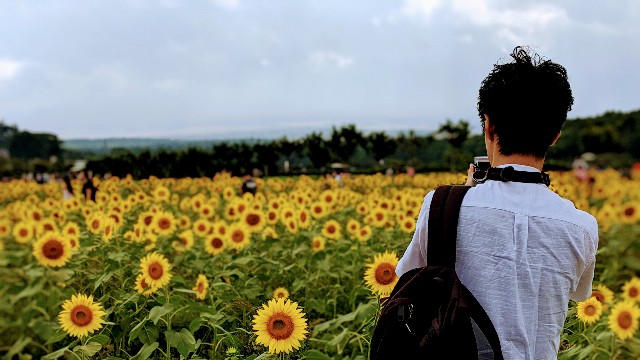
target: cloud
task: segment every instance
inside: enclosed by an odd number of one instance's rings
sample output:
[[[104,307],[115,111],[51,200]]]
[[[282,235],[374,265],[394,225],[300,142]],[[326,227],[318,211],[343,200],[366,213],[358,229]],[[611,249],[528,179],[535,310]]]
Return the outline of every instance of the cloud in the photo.
[[[17,75],[22,68],[23,68],[24,64],[20,62],[7,59],[0,59],[0,81],[10,80]]]
[[[430,17],[434,12],[441,4],[441,0],[405,0],[402,10],[403,13],[410,16],[419,16]]]
[[[218,6],[221,7],[228,9],[233,9],[239,7],[241,1],[237,0],[213,0],[213,3]]]
[[[308,59],[310,63],[316,71],[323,70],[327,68],[334,67],[341,69],[343,69],[351,66],[354,62],[353,58],[346,56],[330,51],[320,51],[322,50],[314,52],[309,55]]]

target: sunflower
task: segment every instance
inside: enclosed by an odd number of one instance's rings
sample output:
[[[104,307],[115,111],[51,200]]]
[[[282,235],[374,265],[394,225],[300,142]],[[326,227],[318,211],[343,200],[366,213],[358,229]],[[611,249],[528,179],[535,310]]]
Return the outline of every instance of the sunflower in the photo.
[[[206,238],[204,243],[206,252],[212,255],[217,255],[223,252],[225,248],[228,241],[225,237],[217,234],[211,234]]]
[[[153,252],[141,259],[140,266],[141,271],[150,286],[154,287],[161,288],[167,285],[172,277],[171,271],[171,266],[168,260],[163,255],[156,252]]]
[[[68,262],[72,255],[72,248],[67,238],[58,233],[52,232],[47,232],[40,237],[33,245],[33,250],[32,252],[40,265],[51,267],[59,267],[63,266]]]
[[[231,248],[239,250],[242,249],[248,245],[250,240],[250,233],[241,222],[237,222],[230,225],[228,230],[229,232],[229,245]]]
[[[196,284],[192,290],[196,291],[196,298],[200,300],[204,300],[206,295],[208,291],[209,284],[208,280],[204,274],[199,274],[196,281]]]
[[[298,209],[297,217],[300,228],[305,229],[309,228],[312,224],[311,221],[311,217],[309,211],[303,208],[299,210]]]
[[[298,222],[297,222],[295,218],[290,218],[284,221],[286,222],[284,223],[290,234],[297,234],[299,230]]]
[[[598,284],[593,287],[592,294],[591,296],[596,298],[603,306],[603,311],[606,311],[608,309],[608,305],[612,304],[614,297],[614,293],[609,288],[602,284]]]
[[[640,309],[631,301],[619,301],[612,309],[608,319],[609,328],[614,332],[616,336],[622,340],[632,337],[637,330],[639,325]]]
[[[92,213],[86,220],[86,225],[89,231],[94,234],[99,234],[102,230],[103,223],[104,221],[102,215],[99,213]]]
[[[633,224],[637,223],[640,219],[640,213],[639,204],[636,202],[627,202],[622,204],[619,210],[618,214],[618,218],[621,223],[626,224]]]
[[[193,247],[194,243],[194,235],[192,230],[186,230],[181,232],[178,236],[179,241],[175,241],[176,245],[182,246],[185,249],[190,249]]]
[[[279,287],[275,289],[273,293],[273,298],[276,299],[285,299],[289,298],[289,293],[287,289],[283,287]]]
[[[172,235],[175,231],[177,227],[176,220],[172,213],[163,211],[158,213],[154,215],[152,223],[152,227],[153,231],[159,235],[164,236],[168,236]]]
[[[265,240],[268,238],[274,239],[278,239],[279,238],[278,234],[274,228],[270,226],[267,226],[262,230],[261,235],[262,239]]]
[[[36,230],[36,234],[41,235],[45,233],[46,232],[58,232],[58,228],[56,224],[55,220],[49,217],[45,217],[41,219],[41,220],[38,224],[38,226]]]
[[[104,321],[102,317],[106,315],[101,304],[97,302],[94,303],[92,295],[87,296],[83,294],[73,295],[71,300],[66,300],[62,305],[63,311],[58,315],[58,319],[63,330],[71,336],[81,338],[93,333],[101,328]]]
[[[200,237],[204,237],[208,234],[211,229],[212,224],[207,220],[205,219],[199,218],[193,223],[193,227],[192,228],[195,234]]]
[[[16,242],[24,244],[29,242],[34,236],[35,230],[34,232],[34,227],[32,223],[28,221],[21,221],[14,225],[12,230],[12,234]]]
[[[215,215],[214,208],[212,205],[208,204],[202,204],[199,208],[198,212],[203,218],[207,218],[207,219],[211,218]]]
[[[178,219],[178,225],[179,229],[184,230],[189,229],[191,226],[191,220],[188,215],[181,215]]]
[[[273,354],[288,353],[300,347],[300,341],[305,339],[307,335],[307,321],[304,317],[304,314],[296,302],[292,302],[288,299],[272,299],[260,309],[257,312],[253,319],[253,329],[257,335],[256,343],[268,347],[269,353]]]
[[[250,232],[255,232],[261,230],[265,225],[265,217],[263,213],[258,210],[250,209],[243,212],[242,217],[244,223],[247,227]]]
[[[582,302],[578,302],[577,307],[577,315],[578,319],[584,323],[588,324],[592,324],[597,321],[600,317],[603,311],[603,307],[602,303],[593,296],[586,300]]]
[[[106,242],[108,242],[113,239],[116,229],[116,221],[111,218],[105,218],[102,225],[102,240]]]
[[[401,220],[403,221],[398,221],[398,225],[399,224],[402,231],[409,234],[414,232],[416,227],[416,221],[412,218],[410,218],[406,217]]]
[[[372,234],[372,230],[370,225],[365,225],[360,228],[356,234],[356,238],[361,242],[365,242],[369,240]]]
[[[166,187],[162,186],[157,186],[152,192],[154,199],[160,202],[168,202],[170,199],[171,194],[169,190]]]
[[[10,234],[11,230],[11,221],[8,219],[0,219],[0,238],[4,237]]]
[[[328,214],[327,206],[324,202],[320,201],[315,201],[317,202],[313,202],[310,206],[310,211],[311,215],[314,219],[318,219],[322,218]]]
[[[350,234],[355,235],[359,229],[360,229],[361,225],[358,221],[352,218],[351,218],[347,221],[346,228],[347,230]]]
[[[78,237],[80,234],[80,228],[78,224],[74,222],[68,222],[63,228],[62,233],[66,235],[74,236]]]
[[[313,252],[319,252],[323,250],[324,250],[326,241],[322,236],[314,236],[311,241],[311,245]]]
[[[394,271],[398,262],[398,259],[395,253],[386,251],[382,254],[375,255],[373,261],[367,265],[367,268],[365,272],[365,281],[374,293],[382,297],[388,297],[399,278]]]
[[[324,224],[321,232],[323,236],[329,239],[339,239],[341,235],[341,226],[339,222],[335,220],[329,220],[324,223]]]
[[[149,285],[147,280],[146,279],[144,274],[140,273],[137,277],[135,283],[135,288],[137,292],[145,296],[149,296],[149,295],[153,294],[159,290],[159,287],[154,287]]]
[[[273,209],[269,209],[267,212],[266,217],[266,222],[270,225],[275,225],[277,222],[279,218],[279,213],[277,210]]]
[[[626,300],[637,302],[640,302],[640,278],[634,276],[628,281],[624,284],[622,290],[623,292],[622,297]]]
[[[356,206],[356,210],[358,214],[363,215],[367,214],[369,211],[369,205],[365,202],[361,202]]]

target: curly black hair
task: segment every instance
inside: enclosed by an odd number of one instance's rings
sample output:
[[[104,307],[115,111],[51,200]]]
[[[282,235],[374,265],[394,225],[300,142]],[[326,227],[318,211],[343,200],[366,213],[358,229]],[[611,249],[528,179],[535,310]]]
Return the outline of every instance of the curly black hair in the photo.
[[[573,104],[573,98],[565,67],[548,60],[543,59],[527,47],[517,46],[512,53],[513,62],[503,64],[495,64],[493,70],[483,81],[480,87],[477,108],[481,121],[483,132],[486,131],[484,114],[488,115],[492,126],[491,136],[497,135],[500,153],[504,155],[521,154],[544,158],[549,147],[561,129]]]

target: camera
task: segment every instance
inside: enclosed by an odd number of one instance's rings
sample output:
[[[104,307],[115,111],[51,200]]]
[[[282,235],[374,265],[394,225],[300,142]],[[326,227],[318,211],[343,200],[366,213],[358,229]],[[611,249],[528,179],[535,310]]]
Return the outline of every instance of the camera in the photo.
[[[488,156],[476,156],[474,157],[474,161],[473,163],[476,171],[487,171],[491,166],[489,161]]]

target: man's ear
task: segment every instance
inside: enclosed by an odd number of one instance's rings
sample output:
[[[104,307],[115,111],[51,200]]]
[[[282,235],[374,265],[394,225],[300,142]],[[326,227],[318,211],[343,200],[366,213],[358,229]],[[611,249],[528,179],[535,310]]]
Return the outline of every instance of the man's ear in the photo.
[[[484,114],[484,118],[485,120],[484,124],[485,136],[488,140],[494,140],[494,126],[491,124],[489,116],[486,114]]]
[[[560,130],[552,142],[551,145],[553,145],[557,142],[561,135],[561,131]]]

